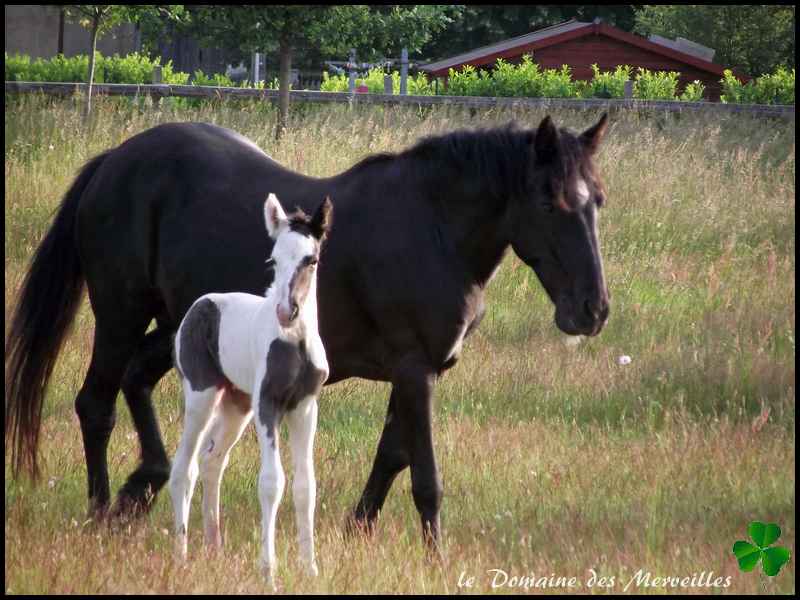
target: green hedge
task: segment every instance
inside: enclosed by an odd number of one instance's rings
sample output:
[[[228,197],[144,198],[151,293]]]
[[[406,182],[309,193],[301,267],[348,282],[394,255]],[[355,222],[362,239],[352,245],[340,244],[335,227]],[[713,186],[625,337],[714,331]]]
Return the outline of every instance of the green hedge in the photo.
[[[593,77],[588,81],[574,81],[569,66],[564,65],[561,69],[542,69],[526,54],[517,66],[499,58],[494,69],[489,71],[467,65],[458,71],[450,69],[448,87],[440,86],[437,93],[460,96],[579,98],[623,98],[625,82],[633,80],[633,98],[647,100],[701,101],[706,88],[698,81],[688,84],[679,95],[678,90],[679,72],[654,72],[641,68],[634,70],[628,65],[617,66],[614,71],[601,72],[596,65],[592,65]],[[742,85],[728,69],[723,73],[721,101],[735,103],[794,104],[794,89],[795,71],[779,67],[774,74],[764,75]],[[11,56],[5,53],[5,81],[79,82],[88,80],[88,56],[68,57],[60,55],[48,60],[38,59],[31,61],[29,56],[16,54]],[[152,84],[153,67],[160,65],[160,59],[134,53],[122,57],[118,56],[104,57],[98,52],[96,56],[95,82]],[[408,93],[412,95],[435,95],[435,86],[424,73],[408,77]],[[193,85],[238,87],[229,77],[221,74],[207,75],[198,69],[191,78]],[[357,85],[366,85],[370,93],[384,93],[384,70],[375,68],[356,80]],[[348,92],[348,75],[332,75],[324,71],[321,91]],[[169,84],[188,84],[190,74],[174,71],[169,61],[162,66],[162,82]],[[395,70],[391,73],[393,94],[399,93],[400,74]],[[258,83],[257,88],[277,89],[277,80]],[[239,87],[253,88],[252,82],[244,81]]]
[[[791,105],[795,104],[795,68],[791,72],[779,66],[773,74],[765,74],[743,85],[728,69],[724,70],[724,77],[721,81],[723,89],[721,96],[721,102],[739,103],[776,104]]]
[[[679,72],[653,72],[643,68],[634,69],[627,65],[617,66],[614,71],[601,72],[596,64],[592,65],[593,77],[590,81],[573,80],[570,68],[565,65],[560,69],[543,69],[527,54],[517,66],[499,58],[493,70],[489,71],[468,65],[457,71],[450,68],[447,89],[440,85],[438,94],[460,96],[578,98],[623,98],[625,81],[633,81],[633,98],[646,100],[703,101],[705,91],[704,84],[696,80],[686,85],[680,94],[678,88]],[[743,86],[728,70],[724,73],[722,102],[774,104],[794,104],[794,72],[779,68],[774,74],[763,76]],[[383,69],[376,68],[369,71],[366,77],[357,78],[356,85],[366,84],[370,93],[384,93]],[[330,75],[324,72],[321,90],[344,92],[348,91],[348,75]],[[434,88],[423,72],[415,77],[409,77],[409,94],[434,95]],[[392,74],[395,94],[399,88],[399,73],[395,70]]]
[[[16,54],[11,56],[5,53],[5,81],[62,82],[88,82],[88,55],[69,57],[59,55],[47,60],[39,58],[32,61],[29,56]],[[189,77],[187,73],[173,71],[171,60],[161,66],[159,58],[151,59],[145,55],[134,53],[121,57],[116,54],[110,57],[105,57],[97,51],[96,55],[94,82],[99,83],[116,83],[149,84],[153,83],[152,76],[154,66],[160,65],[162,69],[162,82],[170,84],[187,84]]]

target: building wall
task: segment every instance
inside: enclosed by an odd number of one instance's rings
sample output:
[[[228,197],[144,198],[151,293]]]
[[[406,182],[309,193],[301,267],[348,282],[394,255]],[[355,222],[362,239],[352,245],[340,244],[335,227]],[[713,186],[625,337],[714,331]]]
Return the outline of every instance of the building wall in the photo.
[[[560,68],[564,64],[568,64],[572,70],[573,78],[577,80],[590,80],[593,75],[591,64],[597,64],[601,71],[611,71],[619,65],[631,65],[636,73],[636,67],[642,67],[654,71],[680,71],[679,86],[681,92],[685,85],[695,80],[701,81],[706,87],[705,96],[712,100],[719,100],[721,89],[719,81],[722,77],[662,55],[601,35],[589,35],[532,52],[534,61],[544,68]],[[515,59],[521,60],[521,55]]]
[[[16,53],[29,55],[33,58],[50,58],[58,54],[59,25],[60,7],[52,5],[5,5],[5,52],[12,54]],[[103,55],[126,54],[138,50],[137,30],[133,24],[125,24],[115,28],[99,39],[97,48]],[[65,22],[63,38],[64,54],[70,56],[89,53],[90,32],[78,24]]]

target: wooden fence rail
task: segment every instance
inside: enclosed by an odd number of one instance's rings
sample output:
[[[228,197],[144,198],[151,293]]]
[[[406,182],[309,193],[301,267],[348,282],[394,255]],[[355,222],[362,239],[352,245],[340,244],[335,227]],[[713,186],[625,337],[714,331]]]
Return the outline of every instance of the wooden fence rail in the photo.
[[[479,108],[498,107],[509,107],[595,109],[608,108],[637,109],[676,112],[691,112],[744,113],[758,116],[794,119],[795,105],[761,105],[619,99],[514,98],[502,97],[432,96],[422,96],[314,91],[299,90],[290,92],[291,101],[373,104],[401,104],[422,106],[439,105],[454,105]],[[275,102],[279,96],[277,90],[158,84],[102,84],[93,84],[93,93],[107,95],[138,96],[149,95],[155,98],[176,97],[218,99],[229,98],[258,98]],[[77,83],[12,82],[5,81],[5,93],[25,93],[38,92],[55,95],[70,95],[84,92],[88,84]]]

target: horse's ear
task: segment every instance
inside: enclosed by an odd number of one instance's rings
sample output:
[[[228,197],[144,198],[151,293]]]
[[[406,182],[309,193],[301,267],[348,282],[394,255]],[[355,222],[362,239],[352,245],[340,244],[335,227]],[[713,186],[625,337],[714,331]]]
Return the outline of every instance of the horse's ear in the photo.
[[[606,133],[608,121],[608,114],[604,112],[599,121],[593,126],[582,133],[578,138],[590,156],[596,153]]]
[[[279,201],[274,193],[270,193],[265,203],[264,210],[267,231],[272,240],[276,239],[281,228],[287,221],[286,215]]]
[[[560,140],[558,131],[549,115],[548,114],[541,122],[536,132],[534,140],[534,147],[537,163],[544,164],[556,161],[559,156]]]
[[[314,237],[319,240],[323,239],[330,229],[332,222],[333,206],[329,196],[327,196],[320,204],[314,214],[310,222],[310,228]]]

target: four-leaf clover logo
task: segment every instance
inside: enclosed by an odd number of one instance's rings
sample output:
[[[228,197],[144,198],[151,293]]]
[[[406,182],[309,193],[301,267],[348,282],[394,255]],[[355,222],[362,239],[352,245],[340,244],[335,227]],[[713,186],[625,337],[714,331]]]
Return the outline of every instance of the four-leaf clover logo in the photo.
[[[741,570],[747,572],[753,570],[760,560],[765,574],[769,576],[776,576],[781,568],[790,559],[790,551],[782,547],[769,547],[782,535],[779,526],[773,523],[766,524],[756,521],[749,523],[748,532],[754,544],[744,541],[737,541],[733,546],[733,553],[737,559]]]

